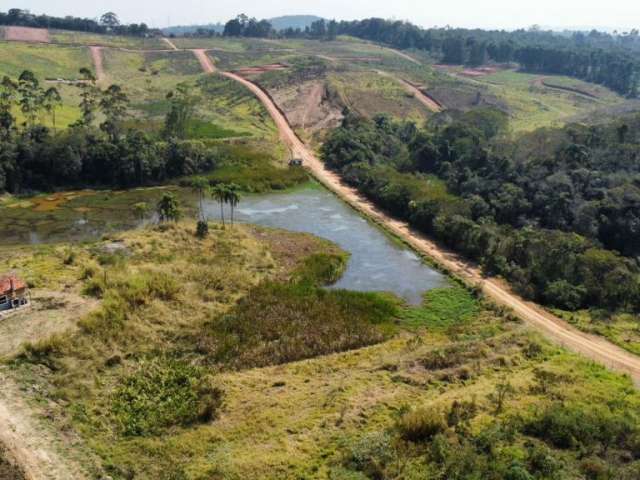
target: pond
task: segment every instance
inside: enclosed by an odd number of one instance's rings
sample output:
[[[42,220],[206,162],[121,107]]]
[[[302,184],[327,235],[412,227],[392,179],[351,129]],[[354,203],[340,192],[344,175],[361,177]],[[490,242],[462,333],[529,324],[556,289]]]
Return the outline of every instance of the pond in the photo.
[[[235,213],[238,221],[314,234],[334,242],[350,253],[351,257],[344,275],[334,287],[362,291],[392,291],[414,305],[420,303],[424,291],[446,285],[445,277],[428,266],[410,249],[390,237],[321,186],[313,185],[286,192],[244,196]],[[174,187],[164,187],[124,191],[96,191],[70,192],[0,203],[0,215],[6,220],[0,226],[0,244],[26,244],[94,240],[106,233],[135,227],[153,221],[153,214],[150,210],[144,215],[136,215],[133,206],[144,202],[151,211],[163,193],[170,190],[179,197],[182,205],[186,205],[185,216],[194,217],[196,201],[192,192]],[[216,221],[219,217],[219,206],[214,200],[207,200],[204,206],[209,219]]]
[[[310,187],[296,190],[281,194],[256,195],[243,198],[235,213],[238,221],[310,233],[334,242],[352,255],[344,275],[333,287],[361,291],[391,291],[413,304],[419,304],[425,291],[446,285],[446,278],[425,264],[415,252],[390,237],[332,194],[320,187]],[[219,219],[219,205],[213,202],[206,202],[205,211],[210,219]]]

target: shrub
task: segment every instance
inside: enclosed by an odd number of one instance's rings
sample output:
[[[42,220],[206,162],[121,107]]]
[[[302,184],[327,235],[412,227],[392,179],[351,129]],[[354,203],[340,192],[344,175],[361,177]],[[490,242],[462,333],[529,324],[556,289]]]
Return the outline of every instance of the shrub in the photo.
[[[157,434],[164,428],[176,425],[188,425],[198,422],[206,422],[216,417],[222,401],[222,391],[213,386],[211,379],[205,376],[203,370],[180,361],[166,358],[161,358],[142,362],[134,373],[123,380],[114,393],[111,409],[119,430],[125,435],[134,436]]]
[[[215,360],[236,368],[257,367],[284,363],[365,346],[382,341],[392,327],[391,321],[396,311],[396,303],[380,294],[321,289],[307,284],[284,284],[272,282],[265,282],[251,290],[229,314],[211,322],[206,332],[207,337],[201,343],[211,345],[203,348],[209,350]]]
[[[316,285],[329,285],[338,281],[344,272],[347,258],[345,255],[331,254],[320,253],[308,256],[304,261],[302,266],[294,273],[294,281]]]
[[[196,236],[201,239],[203,239],[207,237],[209,232],[209,227],[207,222],[205,221],[198,221],[197,224],[196,232]]]
[[[436,409],[430,408],[421,408],[404,413],[397,423],[397,427],[400,433],[401,437],[405,440],[413,442],[423,442],[431,440],[437,434],[442,432],[446,429],[446,425],[442,413]]]

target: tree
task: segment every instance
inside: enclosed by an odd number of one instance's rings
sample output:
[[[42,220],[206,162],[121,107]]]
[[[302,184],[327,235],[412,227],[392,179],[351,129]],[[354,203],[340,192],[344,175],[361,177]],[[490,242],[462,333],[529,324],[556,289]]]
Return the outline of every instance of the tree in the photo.
[[[108,134],[112,142],[117,141],[120,125],[126,115],[129,102],[128,98],[119,85],[110,85],[107,90],[103,92],[99,105],[105,117],[105,121],[99,127]]]
[[[239,203],[241,198],[239,192],[240,187],[237,185],[232,183],[227,186],[227,203],[229,203],[231,210],[231,216],[230,214],[231,223],[233,226],[234,218],[234,209]]]
[[[80,106],[82,117],[76,122],[75,126],[90,127],[95,119],[95,113],[98,103],[99,90],[96,86],[96,79],[93,73],[87,68],[83,68],[79,71],[81,78],[81,82],[77,84],[81,91],[80,96],[81,97]]]
[[[212,197],[218,201],[220,205],[220,215],[223,226],[225,226],[224,211],[224,205],[228,200],[228,189],[226,185],[222,184],[218,184],[213,187],[211,191]]]
[[[119,17],[115,13],[110,11],[102,15],[100,19],[100,24],[107,28],[109,30],[113,30],[120,25]]]
[[[166,97],[170,104],[170,108],[165,120],[165,136],[169,138],[173,137],[181,139],[186,137],[187,128],[190,121],[193,116],[198,99],[198,97],[190,93],[190,88],[186,83],[181,83],[177,85],[175,90],[168,93]]]
[[[21,112],[24,114],[26,120],[25,124],[29,127],[33,127],[42,104],[42,90],[36,77],[30,70],[24,70],[21,74],[18,80],[19,103]]]
[[[199,205],[199,219],[204,222],[207,220],[205,215],[203,203],[205,195],[209,188],[209,184],[208,180],[204,177],[199,176],[194,178],[191,182],[191,187],[194,192],[198,195]]]
[[[12,109],[15,101],[18,89],[18,85],[9,76],[4,76],[0,85],[0,132],[5,139],[9,134],[15,123],[15,119],[12,113]]]
[[[44,92],[42,101],[42,105],[46,112],[51,115],[54,132],[56,131],[56,108],[62,105],[62,98],[58,90],[54,87],[51,87]]]
[[[179,204],[178,200],[173,193],[165,193],[160,200],[157,205],[157,211],[159,218],[161,222],[170,221],[176,222],[180,219],[181,215]]]

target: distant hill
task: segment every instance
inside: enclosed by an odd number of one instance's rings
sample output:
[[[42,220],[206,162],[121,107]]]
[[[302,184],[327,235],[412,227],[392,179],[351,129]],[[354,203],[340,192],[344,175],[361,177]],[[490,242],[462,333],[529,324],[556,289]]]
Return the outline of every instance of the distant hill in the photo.
[[[315,21],[320,20],[323,18],[313,15],[290,15],[286,16],[282,16],[273,18],[269,20],[275,30],[283,30],[288,28],[292,28],[297,29],[297,28],[304,29],[312,24]]]
[[[289,28],[299,29],[304,29],[309,26],[315,21],[323,19],[321,17],[310,15],[290,15],[272,18],[268,20],[276,31],[283,30]],[[179,26],[170,26],[162,29],[163,35],[174,35],[178,36],[195,33],[198,29],[213,30],[219,33],[224,32],[224,23],[212,23],[208,24],[193,25]]]
[[[182,35],[195,33],[198,29],[213,30],[221,34],[224,30],[224,23],[217,23],[215,24],[211,23],[209,24],[194,25],[180,26],[173,26],[167,27],[162,29],[163,34],[168,36],[169,35],[181,36]]]

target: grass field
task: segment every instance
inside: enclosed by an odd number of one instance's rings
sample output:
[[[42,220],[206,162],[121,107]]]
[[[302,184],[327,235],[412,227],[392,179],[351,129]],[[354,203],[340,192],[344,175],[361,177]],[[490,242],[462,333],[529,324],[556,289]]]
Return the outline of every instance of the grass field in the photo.
[[[478,78],[475,80],[489,86],[489,91],[507,103],[512,121],[512,130],[517,131],[529,131],[545,126],[560,125],[585,112],[606,106],[612,106],[623,103],[624,99],[608,89],[567,77],[550,76],[545,78],[551,83],[573,88],[577,88],[596,95],[596,99],[566,91],[562,91],[545,87],[538,82],[541,76],[511,71],[504,71]]]
[[[93,66],[89,52],[86,48],[36,44],[38,45],[14,42],[0,42],[0,75],[8,75],[16,79],[26,68],[30,70],[42,81],[47,78],[77,79],[80,67],[93,68]]]
[[[471,472],[517,468],[548,475],[530,478],[580,478],[604,465],[622,479],[633,479],[640,465],[633,455],[633,433],[639,430],[634,413],[640,406],[640,396],[629,380],[551,346],[459,285],[428,293],[423,306],[410,310],[386,296],[322,290],[315,284],[338,278],[346,257],[337,247],[310,236],[248,226],[223,229],[213,225],[209,239],[197,240],[193,223],[163,226],[116,235],[95,244],[21,247],[10,251],[11,259],[0,259],[0,268],[16,268],[38,289],[77,291],[102,302],[100,309],[77,321],[77,331],[27,346],[11,365],[14,378],[37,387],[37,400],[47,407],[50,428],[77,432],[84,442],[74,448],[88,448],[87,466],[98,477],[153,479],[277,479],[322,478],[344,479],[427,478],[438,473],[445,479],[464,466]],[[121,245],[115,254],[105,246],[114,244]],[[564,419],[582,418],[567,427]]]
[[[108,47],[134,49],[142,49],[146,50],[155,49],[166,49],[169,47],[160,38],[154,37],[150,38],[130,37],[111,35],[105,35],[80,32],[53,30],[50,33],[50,39],[51,43],[77,45],[96,45]]]
[[[386,113],[398,119],[412,120],[421,125],[429,115],[430,111],[420,103],[399,84],[396,80],[380,75],[375,72],[344,72],[342,73],[329,73],[328,78],[328,84],[335,90],[346,105],[353,110],[364,116],[371,117],[379,113]]]

